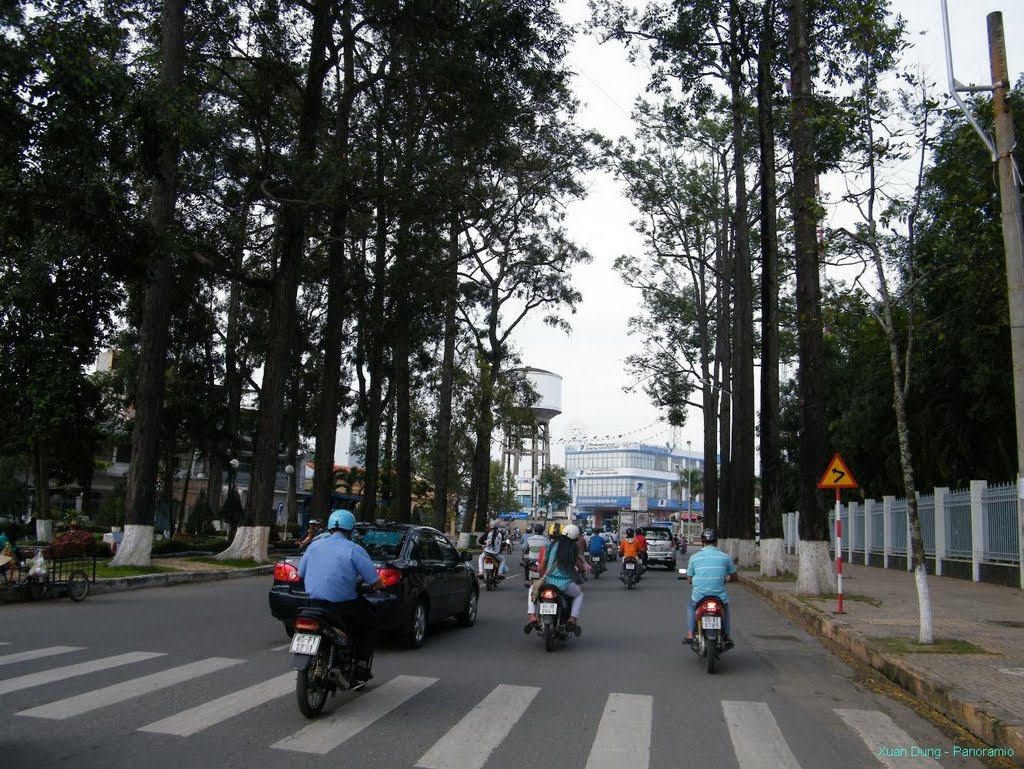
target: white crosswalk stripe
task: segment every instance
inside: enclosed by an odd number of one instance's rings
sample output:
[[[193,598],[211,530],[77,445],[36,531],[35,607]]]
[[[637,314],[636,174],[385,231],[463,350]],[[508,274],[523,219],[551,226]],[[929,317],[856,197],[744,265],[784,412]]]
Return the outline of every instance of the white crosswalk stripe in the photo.
[[[85,647],[65,646],[52,646],[29,651],[0,656],[0,665],[10,664],[44,658],[70,652],[82,650]]]
[[[800,769],[800,765],[788,745],[768,705],[763,702],[722,701],[722,707],[736,757],[742,769],[762,769],[769,766],[775,769]]]
[[[493,751],[506,737],[540,691],[537,687],[516,686],[501,684],[494,689],[464,717],[415,764],[423,769],[481,769]]]
[[[653,710],[653,696],[612,693],[608,697],[588,759],[585,769],[620,769],[625,766],[634,769],[646,769],[649,765]]]
[[[290,672],[264,682],[230,694],[141,727],[139,731],[159,733],[181,736],[189,736],[261,705],[271,700],[295,691],[296,673]]]
[[[879,711],[848,709],[835,709],[836,714],[849,726],[856,731],[879,762],[892,769],[940,769],[941,764],[927,754],[919,754],[929,746],[922,746],[896,725],[888,715]]]
[[[434,683],[439,679],[434,678],[401,675],[359,695],[350,702],[346,703],[328,717],[319,719],[303,729],[271,746],[273,748],[315,754],[326,754],[360,732],[375,721]]]
[[[131,652],[82,663],[61,667],[0,681],[0,695],[22,690],[36,686],[65,680],[71,677],[80,676],[162,656],[166,656],[162,653],[148,652]]]
[[[61,720],[114,704],[126,701],[185,681],[239,664],[243,664],[244,660],[213,657],[141,677],[19,712],[15,715]]]

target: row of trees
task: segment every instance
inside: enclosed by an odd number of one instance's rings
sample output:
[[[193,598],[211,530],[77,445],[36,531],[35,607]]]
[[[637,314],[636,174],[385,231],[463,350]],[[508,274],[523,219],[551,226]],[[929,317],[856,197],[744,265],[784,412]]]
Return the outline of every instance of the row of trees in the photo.
[[[705,479],[706,518],[752,564],[753,497],[761,497],[761,569],[767,575],[782,570],[781,513],[799,509],[802,545],[798,589],[811,593],[835,590],[827,555],[827,504],[816,484],[834,451],[841,451],[869,495],[903,490],[912,504],[917,484],[956,485],[975,477],[1013,479],[1016,469],[1009,330],[997,187],[984,148],[961,117],[941,110],[929,85],[899,63],[907,44],[903,23],[884,0],[856,3],[759,0],[653,2],[638,12],[616,3],[601,3],[594,23],[610,38],[623,41],[652,67],[651,93],[637,106],[637,138],[605,143],[605,159],[623,181],[640,215],[635,225],[646,241],[645,254],[623,256],[616,265],[624,281],[643,290],[643,310],[630,323],[645,345],[628,362],[673,425],[684,424],[688,407],[702,409],[705,457],[721,456],[721,478],[709,462]],[[842,180],[841,200],[825,201],[816,186],[821,176]],[[824,265],[845,268],[848,281],[820,285]],[[754,406],[754,366],[760,365],[760,403]],[[756,491],[753,448],[759,444],[761,473]],[[979,116],[991,121],[990,107],[979,100]],[[796,377],[779,377],[796,363]],[[914,559],[923,572],[923,550]]]
[[[470,528],[489,514],[490,442],[503,414],[530,398],[509,336],[525,317],[540,314],[556,329],[580,298],[572,286],[572,268],[590,258],[562,229],[563,203],[581,194],[580,177],[593,163],[590,137],[576,128],[565,55],[571,38],[552,1],[230,0],[81,0],[58,4],[6,3],[0,21],[5,44],[0,56],[0,235],[0,392],[3,403],[0,455],[30,458],[38,511],[48,511],[50,480],[88,482],[97,442],[131,434],[125,537],[114,563],[148,563],[158,472],[173,489],[174,455],[195,452],[209,462],[208,501],[216,514],[229,458],[251,451],[251,481],[243,517],[225,557],[265,560],[276,467],[295,463],[301,439],[308,438],[316,458],[312,511],[326,518],[334,485],[333,454],[339,417],[349,420],[363,435],[362,515],[376,518],[378,497],[390,499],[389,518],[409,520],[414,478],[430,479],[435,524],[462,504]],[[120,350],[115,370],[99,378],[85,374],[102,344]],[[258,405],[254,425],[244,424],[251,405]]]

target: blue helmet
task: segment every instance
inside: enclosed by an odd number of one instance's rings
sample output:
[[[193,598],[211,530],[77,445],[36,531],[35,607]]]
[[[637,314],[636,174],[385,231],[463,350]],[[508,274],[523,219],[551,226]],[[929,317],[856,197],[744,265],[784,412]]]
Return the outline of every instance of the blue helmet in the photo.
[[[349,531],[353,530],[356,523],[355,516],[349,510],[343,509],[338,509],[333,511],[329,517],[327,526],[328,530],[340,529],[345,531]]]

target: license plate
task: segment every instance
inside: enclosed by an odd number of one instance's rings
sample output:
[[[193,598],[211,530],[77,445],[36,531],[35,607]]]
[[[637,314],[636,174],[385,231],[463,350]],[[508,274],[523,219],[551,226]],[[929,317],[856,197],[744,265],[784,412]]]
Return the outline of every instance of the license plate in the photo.
[[[490,563],[486,563],[488,564],[485,564],[485,570],[490,571],[494,570],[494,565]]]
[[[541,603],[540,606],[540,615],[553,615],[557,614],[557,604],[553,603]]]
[[[631,563],[629,563],[624,566],[628,570],[634,570],[635,568],[635,564]]]
[[[705,629],[713,629],[720,630],[722,621],[721,617],[715,616],[702,616],[702,627]]]
[[[307,634],[297,634],[293,636],[290,651],[293,653],[309,655],[315,655],[318,650],[321,638],[319,635]]]

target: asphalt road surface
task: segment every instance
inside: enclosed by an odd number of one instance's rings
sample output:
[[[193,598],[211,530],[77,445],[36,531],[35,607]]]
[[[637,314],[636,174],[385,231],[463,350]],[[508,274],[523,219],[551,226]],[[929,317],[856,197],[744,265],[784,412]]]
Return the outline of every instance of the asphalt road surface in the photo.
[[[64,599],[0,606],[0,765],[36,769],[51,767],[161,769],[183,767],[357,767],[361,769],[687,769],[813,769],[981,767],[978,761],[953,755],[961,746],[903,705],[857,685],[853,672],[815,641],[737,585],[730,586],[735,648],[722,658],[718,672],[709,676],[689,647],[681,646],[688,586],[673,572],[653,568],[633,592],[616,580],[618,566],[584,587],[583,636],[548,654],[539,635],[523,636],[526,596],[515,555],[509,559],[512,577],[493,592],[482,591],[478,622],[470,629],[447,623],[432,627],[422,650],[410,651],[384,637],[378,645],[373,681],[364,691],[334,696],[318,719],[306,720],[297,709],[286,634],[267,609],[268,576],[92,596],[79,605]]]

